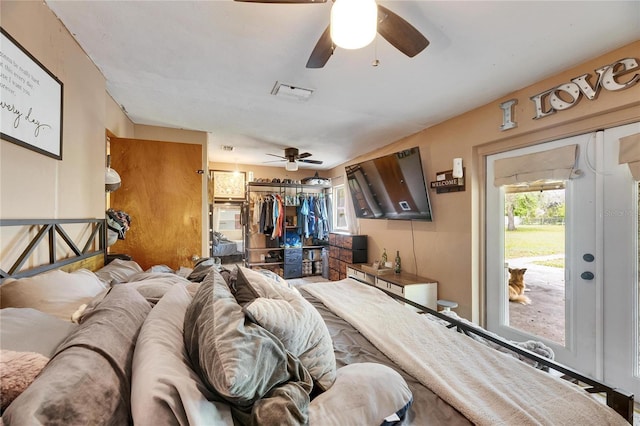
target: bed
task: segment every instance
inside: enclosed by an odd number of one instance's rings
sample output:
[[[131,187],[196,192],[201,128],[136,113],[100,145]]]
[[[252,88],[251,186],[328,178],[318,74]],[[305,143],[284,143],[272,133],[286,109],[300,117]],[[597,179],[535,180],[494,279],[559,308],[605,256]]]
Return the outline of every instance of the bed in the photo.
[[[223,234],[217,231],[212,233],[212,251],[211,256],[213,257],[228,258],[233,257],[235,258],[243,255],[243,240],[240,239],[236,240],[232,240]]]
[[[75,263],[69,257],[38,268],[36,276],[12,267],[2,273],[4,281],[0,286],[0,312],[3,388],[14,364],[27,363],[29,376],[16,379],[21,388],[3,408],[2,421],[6,424],[267,424],[449,424],[627,424],[632,422],[633,396],[557,364],[536,347],[511,344],[462,319],[419,307],[424,315],[408,309],[380,290],[351,278],[336,282],[314,283],[296,287],[272,273],[239,267],[230,270],[211,268],[176,272],[159,267],[144,271],[133,261],[116,260],[108,265],[68,272],[58,270],[60,262],[66,267]],[[79,249],[84,266],[88,258],[105,256],[99,249],[91,256]]]

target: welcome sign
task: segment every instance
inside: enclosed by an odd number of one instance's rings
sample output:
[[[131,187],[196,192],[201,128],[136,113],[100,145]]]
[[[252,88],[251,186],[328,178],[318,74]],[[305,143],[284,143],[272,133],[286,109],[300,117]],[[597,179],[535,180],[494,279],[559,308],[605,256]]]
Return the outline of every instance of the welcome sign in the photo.
[[[0,110],[1,138],[59,160],[62,160],[62,124],[63,84],[48,70],[1,27],[0,50]]]

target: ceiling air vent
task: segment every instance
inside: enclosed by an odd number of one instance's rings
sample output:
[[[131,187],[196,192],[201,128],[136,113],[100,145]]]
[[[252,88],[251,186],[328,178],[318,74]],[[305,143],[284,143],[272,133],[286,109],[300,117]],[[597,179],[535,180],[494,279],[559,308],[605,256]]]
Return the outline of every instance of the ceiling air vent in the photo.
[[[229,145],[221,145],[221,149],[224,151],[230,152],[234,150],[234,147]]]
[[[305,101],[309,99],[313,92],[313,90],[296,86],[293,86],[278,82],[276,82],[271,92],[272,95],[286,99],[301,101]]]

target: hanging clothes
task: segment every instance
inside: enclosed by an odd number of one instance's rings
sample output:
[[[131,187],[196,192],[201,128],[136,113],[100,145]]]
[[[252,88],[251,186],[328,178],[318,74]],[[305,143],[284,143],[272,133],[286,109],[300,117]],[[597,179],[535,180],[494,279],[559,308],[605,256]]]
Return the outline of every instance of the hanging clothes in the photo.
[[[326,197],[321,194],[316,204],[317,228],[316,237],[320,240],[324,240],[328,238],[329,229],[328,214],[326,201]]]
[[[275,239],[282,236],[282,232],[284,216],[284,208],[283,201],[279,194],[274,195],[275,199],[273,205],[273,224],[274,222],[273,230],[271,235],[271,239]]]
[[[301,196],[300,206],[298,209],[298,230],[299,234],[305,238],[308,238],[309,236],[308,220],[309,208],[307,197]]]
[[[260,222],[261,212],[262,208],[263,200],[261,196],[256,196],[258,197],[254,197],[254,206],[252,218],[252,221],[251,221],[253,225],[259,226]]]
[[[107,215],[107,223],[108,229],[113,231],[117,233],[117,239],[125,240],[125,233],[129,230],[131,222],[131,218],[126,212],[119,210],[115,210],[111,208],[106,211]]]
[[[266,235],[271,235],[273,231],[274,227],[274,217],[273,219],[274,202],[273,198],[269,197],[271,199],[265,200],[263,208],[264,214],[264,222],[261,216],[262,232]]]
[[[327,228],[327,234],[326,239],[327,241],[329,237],[328,235],[333,229],[333,224],[332,203],[332,197],[328,196],[325,196],[324,199],[325,199],[325,203],[326,209],[325,209]]]
[[[316,199],[314,196],[310,196],[308,201],[309,205],[308,220],[307,219],[308,227],[308,233],[306,234],[307,238],[314,235],[316,232],[316,218],[315,209]]]

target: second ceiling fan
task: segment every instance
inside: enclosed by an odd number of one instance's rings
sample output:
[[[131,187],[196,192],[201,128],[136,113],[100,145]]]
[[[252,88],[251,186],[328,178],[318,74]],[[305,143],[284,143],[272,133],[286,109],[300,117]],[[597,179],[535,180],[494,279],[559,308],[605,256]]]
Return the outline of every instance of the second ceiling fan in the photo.
[[[414,57],[429,45],[429,41],[414,27],[405,20],[381,5],[375,4],[374,0],[334,0],[334,4],[333,9],[340,2],[373,3],[377,11],[376,26],[375,30],[393,46],[409,57]],[[307,68],[323,68],[335,50],[336,44],[332,36],[332,22],[322,34],[315,46],[306,65]],[[323,3],[327,0],[234,0],[240,2],[286,4]],[[333,22],[334,9],[332,10],[332,20]]]
[[[308,158],[313,154],[307,152],[299,153],[299,149],[291,147],[284,150],[284,156],[272,154],[266,154],[268,155],[277,157],[282,159],[274,161],[286,161],[285,169],[289,171],[296,171],[298,168],[297,163],[300,162],[312,164],[322,164],[323,162],[319,160],[313,160]]]

